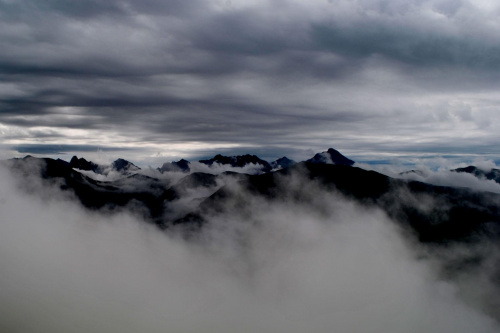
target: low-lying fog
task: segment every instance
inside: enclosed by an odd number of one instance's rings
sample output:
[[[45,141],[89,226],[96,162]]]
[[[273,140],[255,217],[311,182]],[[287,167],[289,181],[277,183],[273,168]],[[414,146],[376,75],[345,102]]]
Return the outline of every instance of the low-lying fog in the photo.
[[[499,332],[500,325],[476,300],[480,292],[464,297],[471,284],[444,278],[438,273],[437,263],[423,254],[430,250],[421,249],[379,211],[363,207],[339,196],[327,193],[312,184],[303,189],[313,200],[303,205],[282,200],[272,203],[248,195],[248,215],[235,210],[221,216],[206,217],[211,223],[199,233],[187,238],[170,231],[165,232],[140,220],[130,211],[113,214],[88,211],[57,189],[30,183],[30,195],[20,189],[19,181],[1,168],[0,203],[0,332],[231,332],[357,332],[465,332]],[[487,288],[477,283],[474,288]]]

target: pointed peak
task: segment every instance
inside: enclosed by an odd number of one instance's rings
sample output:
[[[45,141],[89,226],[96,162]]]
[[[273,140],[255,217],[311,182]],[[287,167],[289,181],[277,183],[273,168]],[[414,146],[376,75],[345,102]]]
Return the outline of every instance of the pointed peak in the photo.
[[[285,156],[282,157],[270,163],[273,169],[273,170],[277,170],[287,168],[296,164],[296,162],[290,159]]]
[[[136,171],[140,170],[140,168],[132,163],[124,159],[120,158],[116,159],[111,165],[112,168],[117,171],[123,172],[132,171]]]
[[[338,151],[330,147],[327,151],[316,154],[314,157],[305,162],[316,163],[328,164],[345,165],[352,166],[355,162],[349,159],[343,155]]]
[[[98,165],[94,163],[83,158],[78,158],[77,156],[73,156],[69,163],[69,165],[71,168],[83,170],[88,171],[92,171],[96,172],[97,168],[98,170]]]
[[[76,155],[71,158],[70,163],[87,163],[88,161],[84,158],[78,158]]]
[[[283,162],[287,162],[294,161],[290,159],[285,156],[284,156],[280,158],[275,161]]]

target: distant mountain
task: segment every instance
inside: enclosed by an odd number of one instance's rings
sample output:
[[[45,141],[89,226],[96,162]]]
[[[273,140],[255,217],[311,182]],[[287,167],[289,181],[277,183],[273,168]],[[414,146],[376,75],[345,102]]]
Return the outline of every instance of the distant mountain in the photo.
[[[161,168],[157,168],[161,173],[168,172],[190,172],[190,162],[184,159],[181,159],[181,160],[168,163],[164,163]]]
[[[76,196],[83,206],[93,209],[99,209],[104,208],[112,210],[118,207],[123,207],[134,202],[143,205],[148,219],[160,223],[163,212],[163,202],[158,197],[165,191],[162,190],[158,193],[159,184],[152,188],[151,184],[158,181],[148,177],[143,177],[127,181],[123,179],[113,182],[102,182],[94,180],[75,170],[66,162],[59,160],[55,160],[48,158],[39,158],[29,157],[22,159],[15,159],[6,161],[7,166],[16,174],[25,179],[32,179],[29,177],[38,176],[43,180],[48,182],[47,186],[56,183],[62,191],[67,191],[72,195]],[[121,170],[126,170],[128,164],[121,162],[118,167],[122,166]]]
[[[341,193],[345,196],[365,205],[381,208],[394,222],[404,226],[409,226],[422,242],[446,244],[451,241],[472,241],[481,235],[500,239],[500,194],[478,192],[471,189],[437,186],[416,181],[409,181],[392,178],[378,173],[344,165],[330,165],[322,163],[301,162],[287,169],[260,175],[250,175],[247,179],[240,182],[245,190],[267,200],[280,200],[280,198],[293,198],[302,205],[310,203],[312,208],[317,198],[304,191],[302,186],[290,186],[293,182],[282,181],[287,177],[304,176],[304,184],[314,181],[328,191]],[[231,212],[241,212],[248,215],[252,213],[244,210],[246,198],[231,188],[223,187],[200,204],[199,209],[177,222],[187,223],[191,221],[203,224],[203,216],[209,216]],[[421,197],[427,198],[426,204],[422,206]]]
[[[425,174],[423,171],[419,170],[410,170],[408,171],[401,172],[398,174],[402,176],[411,175],[417,175],[422,177],[426,175]]]
[[[142,212],[147,221],[153,222],[162,228],[169,225],[168,214],[172,210],[173,202],[183,199],[194,190],[202,191],[207,198],[217,189],[218,179],[222,184],[230,180],[238,181],[245,176],[237,173],[225,172],[217,176],[203,173],[193,173],[186,176],[174,184],[170,184],[168,180],[161,180],[137,173],[114,180],[104,182],[95,180],[75,170],[68,162],[46,158],[37,158],[28,156],[22,159],[14,159],[1,162],[22,180],[29,182],[34,177],[46,182],[45,186],[58,186],[60,190],[76,197],[84,207],[92,209],[103,209],[110,211],[130,205]],[[135,170],[134,165],[124,160],[119,160],[114,166],[121,172]]]
[[[70,161],[69,166],[76,169],[88,171],[92,171],[96,173],[100,173],[100,169],[99,165],[96,164],[83,158],[78,158],[77,156],[73,156],[71,160]]]
[[[132,163],[124,159],[120,158],[111,163],[111,165],[100,165],[82,158],[78,158],[77,156],[73,156],[69,163],[70,167],[75,169],[87,171],[91,171],[97,174],[105,175],[112,171],[116,171],[125,174],[137,172],[141,169]]]
[[[233,167],[244,167],[253,164],[257,165],[261,165],[261,172],[267,172],[271,171],[272,167],[268,162],[261,159],[255,155],[245,154],[247,155],[229,156],[224,156],[219,154],[208,160],[201,160],[198,162],[211,166],[215,163],[222,165],[229,165]]]
[[[292,166],[297,163],[296,162],[284,156],[285,157],[280,158],[275,161],[271,162],[270,164],[273,170],[277,170],[287,168]]]
[[[474,166],[470,166],[463,168],[459,168],[451,170],[449,170],[453,172],[464,173],[468,173],[473,175],[477,177],[477,178],[484,179],[493,180],[498,183],[500,183],[500,170],[492,168],[490,171],[486,171],[478,168]]]
[[[198,162],[210,166],[216,164],[239,168],[243,168],[249,166],[257,166],[259,173],[265,173],[291,167],[297,163],[285,156],[270,163],[261,159],[257,156],[248,154],[244,155],[230,156],[224,156],[219,154],[210,159],[202,160]],[[138,172],[141,168],[130,162],[122,158],[117,159],[109,165],[101,165],[76,156],[73,156],[69,164],[71,168],[87,171],[91,171],[97,174],[108,175],[110,171],[115,171],[126,175]],[[308,162],[315,163],[334,164],[352,166],[355,162],[347,158],[331,147],[328,151],[316,154],[313,158],[309,159]],[[171,172],[182,172],[187,173],[191,172],[191,163],[184,159],[165,163],[157,169],[160,173]]]
[[[319,153],[317,154],[312,158],[306,161],[308,162],[318,164],[318,163],[323,164],[328,164],[343,165],[352,166],[355,162],[349,159],[344,156],[339,152],[333,148],[329,148],[326,152]]]
[[[83,206],[93,209],[105,208],[107,211],[132,205],[136,211],[139,206],[146,219],[163,228],[175,225],[203,225],[206,221],[205,217],[212,217],[218,214],[253,214],[247,209],[248,194],[266,200],[296,200],[297,204],[308,205],[314,210],[316,198],[311,192],[303,189],[309,184],[319,184],[324,191],[341,194],[361,204],[379,208],[396,223],[410,227],[422,242],[442,243],[465,240],[469,242],[480,235],[500,239],[500,194],[474,191],[469,189],[430,185],[420,182],[392,178],[373,171],[368,171],[347,165],[334,165],[318,162],[302,162],[281,170],[255,175],[227,172],[216,175],[204,173],[192,173],[171,184],[166,180],[161,180],[138,173],[112,181],[101,182],[92,179],[73,169],[78,159],[72,163],[46,158],[26,157],[5,162],[20,179],[28,181],[33,176],[47,181],[47,186],[56,186],[79,199]],[[256,156],[224,157],[219,155],[212,159],[212,163],[225,163],[234,166],[243,166],[253,163],[265,166]],[[135,170],[132,164],[120,159],[114,166],[120,171]],[[229,182],[238,183],[240,186],[223,186]],[[466,172],[474,173],[475,169],[469,168]],[[425,197],[425,206],[421,203]]]
[[[140,170],[140,168],[132,163],[124,159],[120,158],[111,163],[111,168],[114,170],[123,173],[136,172]]]

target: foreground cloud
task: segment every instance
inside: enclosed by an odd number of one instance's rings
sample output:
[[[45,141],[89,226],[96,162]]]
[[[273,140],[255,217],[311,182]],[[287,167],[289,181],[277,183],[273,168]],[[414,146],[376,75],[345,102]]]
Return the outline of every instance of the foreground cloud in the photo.
[[[459,287],[448,280],[441,280],[430,261],[416,260],[415,249],[380,211],[365,208],[336,195],[323,192],[313,185],[304,188],[305,194],[318,199],[313,201],[316,209],[287,201],[270,202],[248,195],[245,210],[229,210],[230,214],[211,216],[207,228],[187,239],[173,233],[164,233],[124,211],[115,215],[86,211],[56,189],[39,186],[30,181],[31,196],[19,190],[20,183],[2,169],[0,173],[3,180],[0,190],[0,260],[2,264],[0,309],[3,319],[0,324],[4,331],[48,332],[122,332],[209,331],[226,332],[243,331],[284,332],[416,332],[496,332],[499,328],[494,321],[466,303],[459,295]]]

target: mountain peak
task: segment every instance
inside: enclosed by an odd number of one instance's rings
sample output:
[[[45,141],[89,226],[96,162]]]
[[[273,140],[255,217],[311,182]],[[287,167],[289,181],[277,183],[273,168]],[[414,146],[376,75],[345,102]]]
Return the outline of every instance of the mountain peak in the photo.
[[[190,172],[190,162],[184,159],[181,159],[181,160],[168,163],[164,163],[161,168],[157,168],[161,173],[166,172]]]
[[[338,151],[332,148],[329,148],[328,150],[324,152],[318,153],[312,158],[306,161],[306,162],[315,163],[328,164],[345,165],[352,166],[355,162],[347,158]]]
[[[77,156],[73,156],[71,160],[70,161],[69,166],[72,168],[81,170],[97,172],[99,168],[100,167],[96,164],[83,158],[78,158]]]
[[[284,169],[292,166],[297,163],[296,162],[290,159],[285,156],[284,156],[270,163],[273,169]]]
[[[140,170],[141,169],[132,163],[124,159],[120,158],[116,159],[111,165],[112,169],[113,169],[120,172],[132,172]]]

